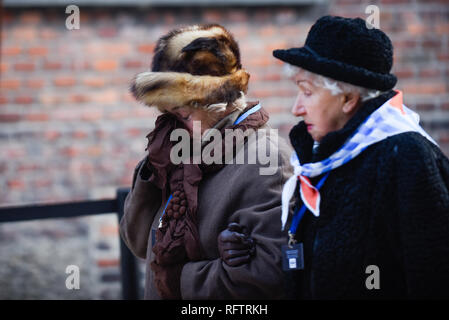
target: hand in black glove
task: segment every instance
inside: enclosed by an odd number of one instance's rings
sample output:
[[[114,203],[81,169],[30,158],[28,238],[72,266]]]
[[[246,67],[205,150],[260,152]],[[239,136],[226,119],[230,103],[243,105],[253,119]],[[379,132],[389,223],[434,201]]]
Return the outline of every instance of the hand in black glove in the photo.
[[[234,267],[242,265],[249,262],[252,256],[255,252],[255,247],[254,240],[245,233],[245,228],[236,223],[230,223],[227,228],[219,234],[218,239],[218,247],[222,260],[229,266]]]

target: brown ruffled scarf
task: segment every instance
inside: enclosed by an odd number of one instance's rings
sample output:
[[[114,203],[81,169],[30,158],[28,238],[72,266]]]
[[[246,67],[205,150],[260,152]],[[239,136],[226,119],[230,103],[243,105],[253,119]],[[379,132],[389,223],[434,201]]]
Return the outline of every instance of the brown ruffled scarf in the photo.
[[[220,170],[225,164],[191,164],[185,164],[173,165],[170,160],[170,151],[177,142],[170,141],[170,135],[173,130],[179,128],[184,128],[182,122],[178,121],[175,116],[167,113],[157,117],[155,128],[148,136],[148,163],[153,173],[149,180],[163,191],[163,198],[166,202],[170,191],[173,197],[166,208],[165,213],[162,218],[162,222],[156,233],[156,243],[153,248],[155,259],[151,264],[154,275],[154,284],[160,296],[164,299],[181,299],[180,286],[180,276],[185,262],[202,260],[202,253],[196,219],[198,200],[198,188],[201,181],[206,174]],[[265,124],[268,120],[268,114],[262,108],[256,112],[251,114],[237,125],[232,124],[238,112],[232,114],[228,119],[233,119],[231,123],[221,123],[222,127],[218,128],[224,137],[224,129],[239,129],[243,132],[249,129],[255,130]],[[256,105],[256,103],[249,103],[245,111]],[[223,160],[225,153],[225,139],[223,139]]]

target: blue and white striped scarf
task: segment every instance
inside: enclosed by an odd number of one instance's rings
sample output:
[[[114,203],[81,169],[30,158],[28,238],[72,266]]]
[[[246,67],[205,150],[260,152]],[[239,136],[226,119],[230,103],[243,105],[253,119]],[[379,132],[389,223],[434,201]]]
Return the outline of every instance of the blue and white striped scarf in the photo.
[[[356,157],[369,146],[385,139],[391,136],[406,132],[418,132],[433,143],[437,144],[423,129],[419,124],[419,115],[408,108],[402,102],[402,92],[396,91],[399,93],[386,102],[374,112],[359,126],[354,135],[349,138],[339,150],[326,159],[319,162],[309,163],[301,165],[295,151],[293,153],[290,162],[294,169],[294,175],[288,179],[284,185],[282,195],[282,215],[281,217],[282,229],[284,229],[288,216],[289,210],[289,203],[296,188],[296,184],[299,179],[300,183],[300,193],[302,201],[315,216],[319,216],[320,195],[318,190],[311,184],[309,178],[315,177],[328,172],[345,164]]]

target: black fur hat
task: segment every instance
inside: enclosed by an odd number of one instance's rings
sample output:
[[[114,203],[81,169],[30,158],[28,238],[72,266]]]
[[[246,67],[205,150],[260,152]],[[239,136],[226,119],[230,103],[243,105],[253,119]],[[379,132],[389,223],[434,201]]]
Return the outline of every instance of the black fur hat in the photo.
[[[320,75],[362,87],[384,91],[392,89],[397,81],[396,76],[390,73],[393,62],[393,46],[388,36],[380,30],[375,28],[368,29],[365,21],[360,18],[353,19],[334,16],[325,16],[316,21],[309,31],[304,47],[284,50],[274,50],[272,55],[283,61]]]

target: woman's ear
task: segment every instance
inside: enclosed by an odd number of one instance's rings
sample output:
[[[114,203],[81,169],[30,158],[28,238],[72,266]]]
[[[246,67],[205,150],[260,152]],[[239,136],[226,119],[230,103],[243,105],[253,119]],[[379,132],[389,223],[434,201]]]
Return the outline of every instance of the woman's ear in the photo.
[[[360,100],[360,93],[349,92],[348,93],[344,93],[343,98],[343,102],[342,109],[343,113],[348,114],[353,114],[358,109]]]

